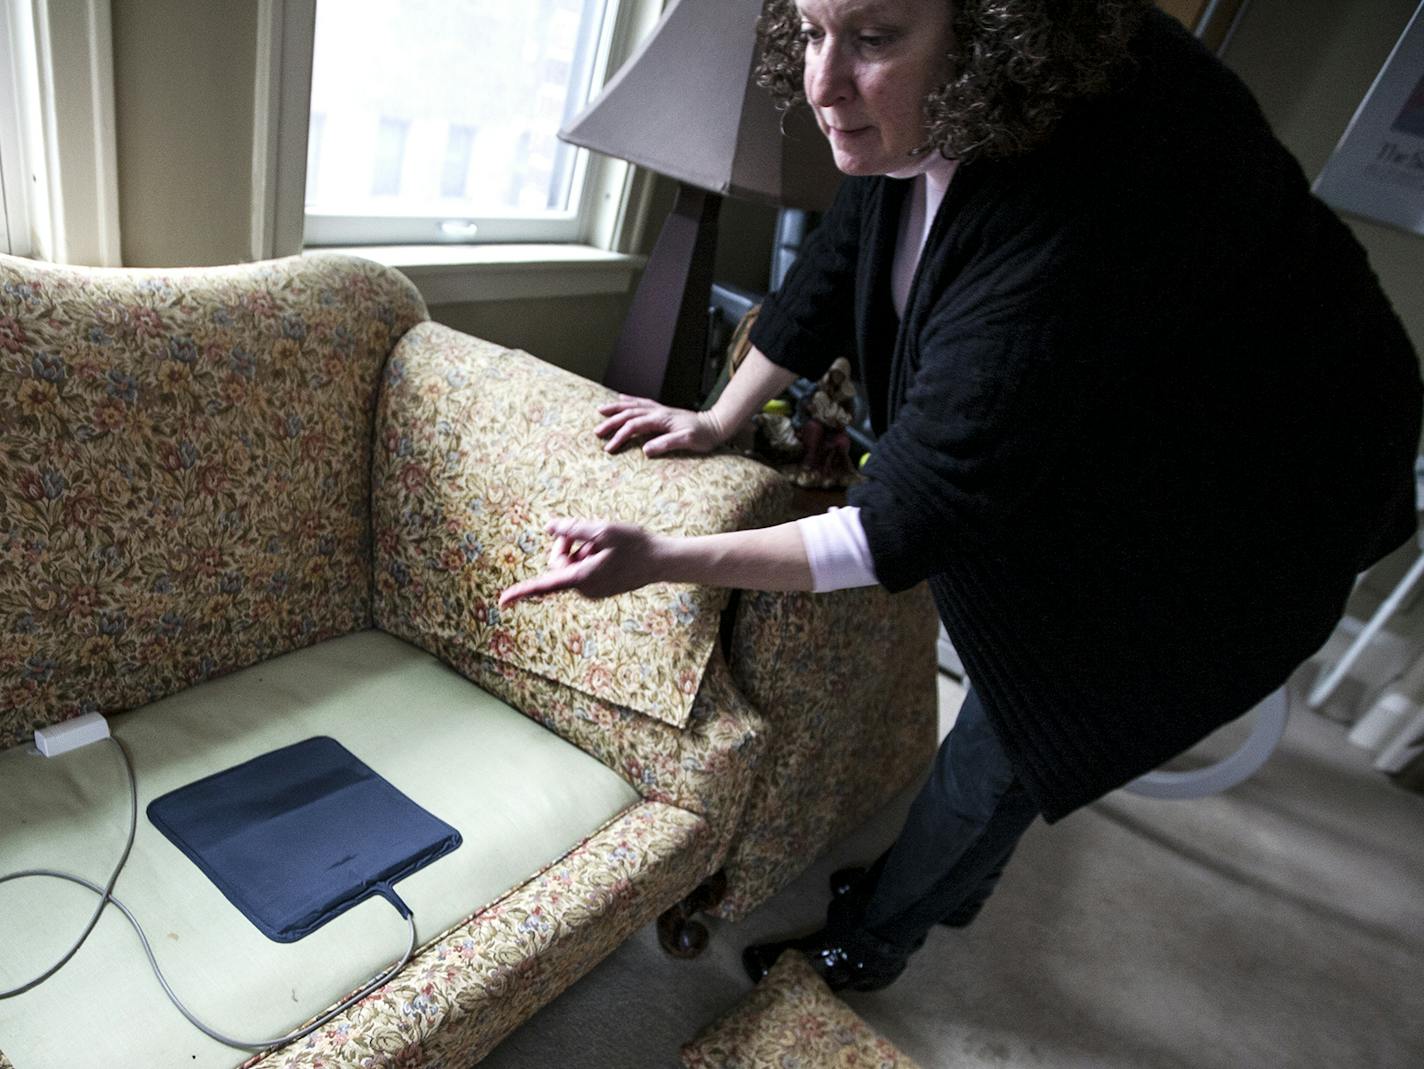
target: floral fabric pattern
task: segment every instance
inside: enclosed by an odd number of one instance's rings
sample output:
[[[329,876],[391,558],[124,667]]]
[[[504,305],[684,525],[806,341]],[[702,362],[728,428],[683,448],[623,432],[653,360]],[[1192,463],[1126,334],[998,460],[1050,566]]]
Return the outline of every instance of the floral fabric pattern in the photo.
[[[726,659],[718,643],[727,591],[666,585],[597,603],[566,596],[498,611],[498,591],[543,566],[545,520],[560,514],[632,520],[672,534],[756,527],[787,518],[790,488],[777,474],[743,458],[608,456],[591,433],[591,414],[609,392],[529,357],[429,323],[417,292],[397,273],[354,257],[314,256],[239,267],[166,271],[76,269],[0,257],[0,748],[26,740],[35,728],[83,713],[135,708],[205,679],[373,623],[434,653],[456,670],[622,774],[644,798],[567,856],[428,944],[396,979],[307,1040],[250,1060],[261,1067],[466,1066],[725,861],[731,887],[721,915],[739,917],[776,890],[917,772],[934,746],[933,616],[923,591],[891,599],[876,589],[827,595],[740,594]]]
[[[727,659],[739,690],[766,719],[766,749],[738,836],[725,863],[729,892],[714,912],[725,919],[740,919],[782,888],[835,841],[854,829],[927,768],[936,748],[938,712],[936,652],[937,617],[925,585],[894,596],[875,586],[820,594],[741,593]]]
[[[918,1069],[917,1063],[876,1032],[836,996],[799,952],[786,950],[755,989],[722,1018],[681,1049],[682,1060],[687,1069]]]
[[[610,456],[591,430],[597,406],[613,396],[609,390],[521,353],[426,322],[402,338],[387,367],[380,409],[373,480],[377,618],[420,619],[424,631],[448,637],[468,633],[481,652],[611,704],[626,707],[679,727],[686,724],[716,637],[726,590],[664,583],[600,602],[561,596],[499,609],[496,598],[507,585],[541,571],[551,545],[544,529],[550,518],[569,516],[636,522],[665,534],[698,534],[761,526],[785,514],[791,488],[771,471],[752,461],[734,456],[646,458],[636,448]]]
[[[706,863],[707,826],[699,817],[656,803],[643,803],[633,807],[565,857],[506,896],[425,945],[398,977],[304,1040],[245,1062],[244,1069],[367,1069],[372,1066],[442,1069],[470,1066],[486,1055],[503,1037],[576,980],[670,902],[677,900],[699,882]]]
[[[297,258],[249,266],[164,272],[67,268],[0,256],[0,749],[27,739],[35,728],[87,712],[129,709],[230,670],[370,624],[369,443],[381,368],[396,340],[426,315],[421,298],[400,275],[365,261],[338,257]]]

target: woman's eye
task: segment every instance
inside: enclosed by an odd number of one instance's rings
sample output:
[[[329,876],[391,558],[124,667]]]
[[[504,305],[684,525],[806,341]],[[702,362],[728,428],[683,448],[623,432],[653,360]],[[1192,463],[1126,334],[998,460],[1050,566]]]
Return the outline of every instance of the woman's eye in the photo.
[[[862,34],[857,39],[861,47],[872,50],[881,48],[889,44],[892,39],[890,35],[876,34]]]
[[[824,34],[821,30],[813,26],[803,25],[800,29],[798,34],[799,38],[803,43],[819,41]]]

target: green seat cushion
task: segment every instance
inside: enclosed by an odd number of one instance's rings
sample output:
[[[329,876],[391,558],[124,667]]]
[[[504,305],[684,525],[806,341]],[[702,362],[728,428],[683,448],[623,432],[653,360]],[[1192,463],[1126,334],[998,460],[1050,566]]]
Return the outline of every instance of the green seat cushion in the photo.
[[[348,994],[402,954],[409,929],[387,902],[369,899],[297,943],[275,944],[260,933],[142,814],[151,798],[222,769],[315,735],[331,735],[418,804],[462,832],[463,846],[401,882],[396,889],[414,912],[420,943],[429,941],[558,859],[639,798],[622,777],[407,643],[374,629],[334,639],[240,671],[109,720],[132,754],[138,784],[139,822],[134,849],[114,891],[145,927],[169,982],[197,1017],[229,1036],[260,1039],[283,1034]],[[110,907],[79,954],[43,986],[0,1003],[0,1047],[18,1069],[123,1065],[236,1066],[247,1056],[202,1035],[168,1003],[129,925]],[[49,760],[19,746],[0,754],[0,874],[27,868],[60,868],[103,885],[124,844],[129,801],[121,759],[111,743],[102,743]],[[71,946],[95,906],[94,894],[67,882],[29,878],[0,885],[0,990],[30,980]]]

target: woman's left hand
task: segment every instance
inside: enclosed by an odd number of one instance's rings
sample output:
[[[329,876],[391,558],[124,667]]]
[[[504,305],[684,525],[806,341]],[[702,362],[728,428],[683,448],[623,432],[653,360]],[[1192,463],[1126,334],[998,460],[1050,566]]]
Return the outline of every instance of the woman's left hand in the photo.
[[[512,585],[501,593],[499,603],[502,608],[524,599],[569,589],[591,598],[602,598],[630,591],[657,580],[656,568],[659,554],[659,539],[637,525],[565,519],[551,522],[547,529],[556,539],[547,570],[540,574]]]

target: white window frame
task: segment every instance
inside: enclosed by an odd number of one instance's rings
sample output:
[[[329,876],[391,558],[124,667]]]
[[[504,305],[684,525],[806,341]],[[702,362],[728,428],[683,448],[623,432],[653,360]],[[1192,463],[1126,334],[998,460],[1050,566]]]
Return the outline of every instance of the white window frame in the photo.
[[[593,185],[599,174],[590,167],[589,152],[576,149],[570,193],[578,205],[572,210],[546,212],[537,217],[518,211],[488,213],[477,218],[457,215],[405,216],[342,215],[333,213],[305,213],[305,242],[307,246],[411,244],[568,243],[588,241],[586,199],[600,192]],[[614,6],[613,17],[607,19],[594,46],[591,76],[595,87],[605,83],[617,25],[617,14],[628,0],[609,0]]]
[[[0,0],[8,49],[0,75],[0,89],[14,93],[0,122],[5,128],[4,158],[7,224],[13,246],[27,254],[61,263],[116,267],[121,263],[110,0]]]
[[[253,170],[252,256],[257,259],[335,248],[381,260],[428,281],[420,285],[427,299],[451,299],[467,269],[503,275],[504,283],[468,292],[462,300],[503,299],[513,295],[544,295],[625,291],[642,260],[625,254],[640,241],[652,177],[621,161],[589,153],[579,215],[571,223],[560,220],[510,223],[481,219],[477,241],[439,229],[444,219],[433,220],[428,242],[415,245],[380,221],[365,220],[364,244],[332,247],[324,242],[351,239],[321,227],[308,234],[304,203],[316,0],[260,0]],[[664,0],[621,0],[608,35],[602,78],[614,73],[658,20]],[[542,263],[554,268],[540,281],[535,271]]]
[[[0,252],[23,256],[31,251],[28,187],[30,183],[23,164],[25,156],[24,144],[25,102],[31,98],[22,69],[26,55],[33,56],[32,31],[28,25],[22,25],[19,20],[28,13],[28,6],[12,0],[3,0],[0,4]]]

